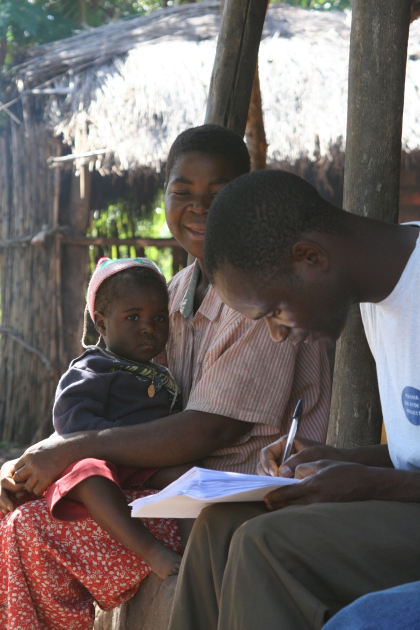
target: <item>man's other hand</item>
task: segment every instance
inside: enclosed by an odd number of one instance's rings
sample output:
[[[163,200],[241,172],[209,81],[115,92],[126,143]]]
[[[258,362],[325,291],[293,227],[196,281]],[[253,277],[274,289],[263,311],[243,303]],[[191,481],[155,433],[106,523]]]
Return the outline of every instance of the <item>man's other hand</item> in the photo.
[[[267,506],[270,510],[275,510],[292,505],[301,505],[324,502],[341,502],[360,501],[373,498],[372,494],[375,485],[374,478],[381,469],[376,469],[358,464],[343,462],[333,462],[329,460],[321,460],[316,462],[300,464],[295,470],[295,478],[302,480],[299,484],[281,487],[268,493],[264,498]]]

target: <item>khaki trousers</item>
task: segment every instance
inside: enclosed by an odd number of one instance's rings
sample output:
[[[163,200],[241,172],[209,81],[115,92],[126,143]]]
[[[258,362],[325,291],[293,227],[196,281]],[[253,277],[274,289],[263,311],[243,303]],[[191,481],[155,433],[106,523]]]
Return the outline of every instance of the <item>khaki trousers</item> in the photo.
[[[205,509],[196,522],[186,550],[179,576],[169,630],[319,630],[331,615],[364,594],[420,579],[420,503],[368,501],[342,504],[317,504],[291,507],[275,512],[267,512],[263,503],[221,504]]]

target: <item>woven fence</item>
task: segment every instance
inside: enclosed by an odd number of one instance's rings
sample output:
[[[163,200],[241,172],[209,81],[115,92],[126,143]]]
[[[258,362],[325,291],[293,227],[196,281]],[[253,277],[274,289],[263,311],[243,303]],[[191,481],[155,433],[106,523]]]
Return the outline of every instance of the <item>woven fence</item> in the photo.
[[[1,232],[0,251],[1,270],[0,385],[0,441],[27,443],[32,439],[38,427],[45,426],[51,414],[51,407],[55,386],[60,368],[58,334],[59,319],[57,305],[60,263],[57,243],[53,240],[41,248],[30,245],[30,239],[46,225],[54,224],[54,191],[56,175],[47,165],[47,157],[57,154],[57,140],[45,137],[45,127],[33,122],[29,127],[13,123],[6,127],[0,139],[1,165],[0,228]]]

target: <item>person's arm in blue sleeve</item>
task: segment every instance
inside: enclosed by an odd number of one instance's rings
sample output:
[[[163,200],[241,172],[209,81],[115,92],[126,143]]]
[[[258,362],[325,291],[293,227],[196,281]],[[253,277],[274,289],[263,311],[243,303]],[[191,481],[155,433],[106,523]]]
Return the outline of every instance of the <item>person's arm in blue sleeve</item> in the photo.
[[[72,367],[61,379],[58,386],[53,411],[53,422],[56,432],[61,435],[82,431],[115,427],[116,423],[107,419],[106,407],[110,382],[104,377],[89,370],[83,370]]]

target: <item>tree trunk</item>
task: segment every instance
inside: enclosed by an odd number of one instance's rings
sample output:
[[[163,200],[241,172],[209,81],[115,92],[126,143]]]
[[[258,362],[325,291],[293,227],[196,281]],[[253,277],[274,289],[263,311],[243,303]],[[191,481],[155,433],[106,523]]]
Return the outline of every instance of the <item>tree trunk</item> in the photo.
[[[344,208],[351,212],[383,221],[396,222],[398,209],[404,87],[411,0],[354,0],[352,7],[352,22],[350,48],[348,113],[344,189]],[[329,430],[327,441],[337,447],[380,443],[382,416],[379,398],[375,365],[366,340],[361,320],[359,306],[353,308],[347,325],[337,345]]]
[[[205,122],[217,124],[235,130],[242,138],[245,131],[259,48],[266,10],[266,0],[227,0],[223,11],[214,64],[209,91]]]

